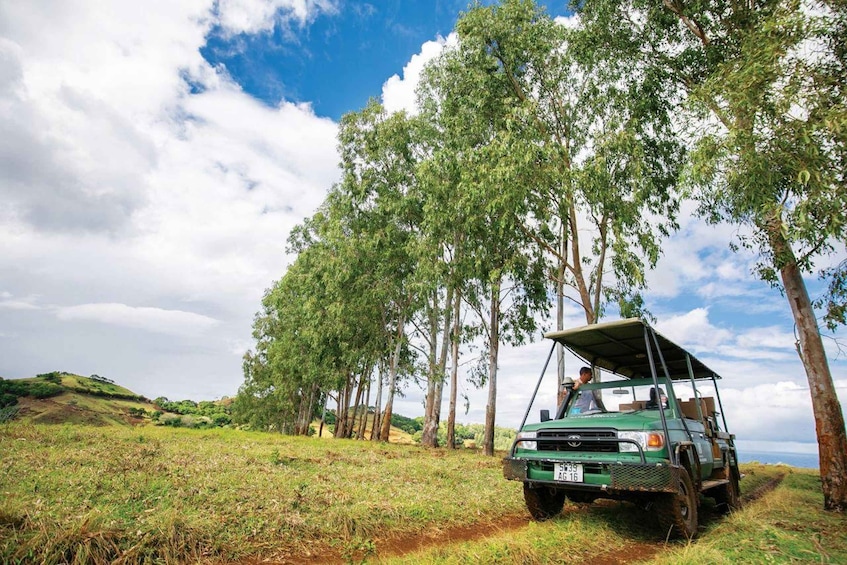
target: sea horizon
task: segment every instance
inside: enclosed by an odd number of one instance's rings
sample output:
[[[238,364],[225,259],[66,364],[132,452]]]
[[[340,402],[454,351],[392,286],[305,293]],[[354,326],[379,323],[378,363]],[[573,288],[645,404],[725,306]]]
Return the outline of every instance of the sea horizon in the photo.
[[[739,462],[743,463],[758,462],[764,464],[783,464],[800,468],[819,469],[819,457],[817,453],[778,452],[756,451],[747,451],[740,449],[738,451]]]

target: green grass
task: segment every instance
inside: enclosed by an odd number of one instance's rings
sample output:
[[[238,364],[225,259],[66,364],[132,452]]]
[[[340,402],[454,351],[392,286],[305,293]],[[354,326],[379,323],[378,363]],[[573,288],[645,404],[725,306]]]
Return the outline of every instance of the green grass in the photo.
[[[314,439],[220,429],[199,431],[154,427],[141,428],[32,425],[13,423],[0,427],[0,492],[5,502],[0,519],[0,562],[106,562],[120,558],[130,562],[180,562],[215,558],[229,560],[261,555],[282,557],[310,551],[344,551],[385,535],[413,535],[430,528],[493,520],[523,510],[518,488],[502,479],[499,461],[468,451],[425,451],[415,447],[365,442]]]
[[[0,427],[0,563],[214,563],[287,559],[419,563],[538,563],[589,562],[593,560],[665,563],[764,563],[847,562],[844,515],[825,513],[817,474],[779,466],[743,465],[742,494],[749,495],[782,473],[786,478],[780,485],[726,518],[708,517],[697,541],[664,542],[656,532],[650,513],[626,503],[604,501],[587,507],[568,503],[562,516],[542,524],[527,521],[519,483],[503,480],[499,458],[486,458],[477,451],[428,450],[413,446],[297,437],[223,429],[195,430],[161,427],[47,426],[15,421]],[[703,503],[707,517],[710,502]]]
[[[690,565],[752,563],[847,563],[847,516],[824,511],[817,472],[786,467],[754,464],[743,466],[742,495],[749,495],[776,477],[785,474],[785,480],[774,489],[747,503],[739,510],[726,517],[719,517],[710,512],[711,501],[704,498],[701,516],[706,523],[695,541],[682,540],[666,543],[658,537],[648,514],[626,503],[601,502],[588,507],[567,503],[562,515],[545,523],[531,523],[508,532],[496,533],[478,540],[435,546],[412,554],[382,559],[380,563],[457,564],[470,562],[539,564],[607,562],[633,562],[669,565],[686,564]]]
[[[787,473],[783,482],[775,489],[715,526],[708,537],[682,551],[667,555],[657,563],[748,563],[847,563],[847,519],[845,515],[823,511],[823,496],[820,490],[820,479],[816,472],[782,467],[781,471]]]

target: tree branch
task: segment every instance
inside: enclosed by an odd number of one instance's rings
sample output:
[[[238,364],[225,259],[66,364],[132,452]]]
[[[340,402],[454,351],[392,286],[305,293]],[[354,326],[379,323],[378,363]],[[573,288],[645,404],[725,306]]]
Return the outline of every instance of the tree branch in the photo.
[[[708,46],[710,41],[702,27],[696,19],[687,17],[682,10],[683,7],[680,1],[672,0],[663,0],[663,4],[680,18],[680,19],[688,28],[701,42],[704,46]]]

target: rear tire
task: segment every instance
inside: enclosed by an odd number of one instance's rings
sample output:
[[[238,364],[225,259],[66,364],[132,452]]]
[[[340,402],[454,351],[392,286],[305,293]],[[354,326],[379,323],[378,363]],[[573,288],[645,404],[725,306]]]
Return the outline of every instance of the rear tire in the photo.
[[[685,469],[681,469],[678,489],[678,493],[663,493],[657,505],[657,512],[661,526],[666,532],[670,532],[670,537],[681,537],[690,539],[696,536],[698,527],[698,495],[695,491],[689,474]]]
[[[532,517],[538,521],[542,521],[547,520],[559,514],[563,507],[565,499],[565,493],[548,487],[532,487],[529,483],[524,483],[524,496],[527,508]]]
[[[723,514],[727,514],[740,507],[739,491],[738,472],[737,468],[729,468],[729,483],[721,486],[714,489],[714,497],[716,504],[716,509]]]

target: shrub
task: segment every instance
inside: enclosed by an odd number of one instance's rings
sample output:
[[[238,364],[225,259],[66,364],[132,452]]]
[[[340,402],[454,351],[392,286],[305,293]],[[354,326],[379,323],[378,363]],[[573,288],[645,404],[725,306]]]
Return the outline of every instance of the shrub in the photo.
[[[60,373],[56,371],[37,375],[38,378],[42,378],[48,382],[56,384],[61,384],[61,380]]]
[[[35,383],[31,383],[28,388],[29,388],[28,395],[40,399],[58,395],[64,391],[62,386],[48,382],[39,382]]]
[[[8,406],[12,406],[18,404],[18,399],[16,395],[8,393],[0,393],[0,408],[4,408]]]
[[[227,425],[231,424],[231,418],[228,414],[222,413],[217,413],[212,416],[212,420],[215,426],[221,427]]]
[[[110,384],[114,384],[114,381],[110,379],[103,377],[100,376],[96,374],[92,374],[89,378],[93,380],[101,382]]]
[[[12,420],[18,412],[20,408],[16,406],[7,406],[0,409],[0,423],[4,423]]]
[[[164,414],[159,417],[159,422],[163,425],[175,427],[182,427],[183,425],[182,417],[178,415]]]

